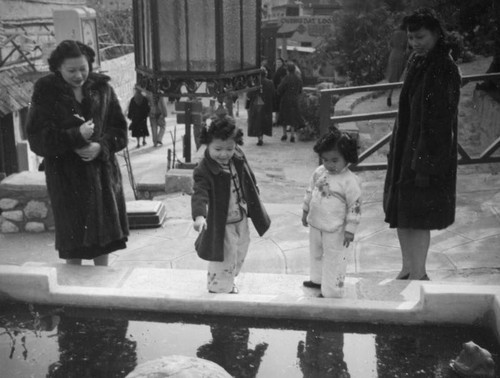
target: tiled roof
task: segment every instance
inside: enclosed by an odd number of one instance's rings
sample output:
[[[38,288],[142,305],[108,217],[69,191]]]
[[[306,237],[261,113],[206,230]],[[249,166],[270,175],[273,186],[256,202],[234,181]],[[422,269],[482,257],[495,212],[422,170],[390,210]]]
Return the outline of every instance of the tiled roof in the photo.
[[[47,74],[47,72],[42,72],[36,71],[28,65],[22,65],[0,70],[0,118],[8,114],[22,109],[28,106],[31,100],[34,84],[38,78]]]

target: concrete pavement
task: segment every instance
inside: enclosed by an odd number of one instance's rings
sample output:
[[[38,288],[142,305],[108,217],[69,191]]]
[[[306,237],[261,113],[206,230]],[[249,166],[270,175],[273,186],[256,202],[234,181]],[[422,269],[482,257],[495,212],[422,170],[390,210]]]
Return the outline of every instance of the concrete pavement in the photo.
[[[310,175],[318,163],[317,157],[312,150],[313,141],[280,142],[281,130],[275,127],[273,137],[266,137],[262,147],[256,146],[256,138],[246,138],[244,148],[249,161],[255,172],[262,196],[272,219],[272,225],[265,237],[259,238],[253,229],[251,246],[243,272],[307,275],[309,267],[308,246],[308,229],[301,225],[301,203]],[[500,284],[500,176],[486,173],[465,173],[458,176],[457,215],[455,224],[445,230],[433,232],[428,262],[429,275],[433,280],[456,281],[486,284]],[[196,236],[190,217],[190,197],[181,193],[174,193],[155,198],[164,202],[167,209],[167,219],[161,228],[132,230],[127,249],[111,254],[111,266],[118,267],[134,266],[176,269],[205,269],[206,263],[197,257],[193,245]],[[400,251],[395,231],[388,228],[384,222],[381,204],[384,172],[359,173],[363,181],[364,202],[362,220],[357,233],[353,254],[347,270],[350,275],[394,278],[400,267]],[[9,234],[0,236],[0,264],[12,264],[21,265],[27,262],[40,262],[55,263],[60,262],[54,249],[53,234],[49,232],[38,234]],[[139,149],[131,148],[130,152],[136,184],[152,179],[163,183],[167,164],[167,149],[172,147],[167,131],[164,147],[153,148],[151,144]],[[122,160],[122,165],[127,198],[133,200],[133,194],[127,179],[127,173]],[[245,130],[246,114],[240,110],[239,125]],[[178,127],[177,134],[183,134],[183,126]],[[166,123],[173,128],[173,117]],[[177,147],[181,157],[183,151]],[[131,147],[136,145],[132,139]]]
[[[301,202],[310,176],[319,161],[312,149],[314,142],[280,142],[281,130],[275,127],[273,137],[265,137],[263,147],[256,146],[256,138],[246,138],[244,148],[249,161],[255,172],[262,196],[272,220],[271,229],[260,239],[252,228],[250,251],[238,281],[240,295],[209,295],[205,289],[206,263],[197,257],[193,244],[196,237],[190,217],[190,197],[182,193],[174,193],[154,198],[165,202],[168,217],[162,227],[131,231],[127,250],[112,253],[109,267],[70,267],[61,263],[54,248],[53,233],[0,235],[0,296],[32,302],[96,307],[181,312],[200,312],[218,314],[400,323],[414,323],[423,322],[481,324],[491,329],[500,340],[500,176],[486,173],[461,172],[458,179],[457,222],[446,230],[433,232],[427,270],[432,282],[393,280],[400,268],[400,253],[396,233],[384,224],[381,204],[384,172],[362,172],[364,197],[363,214],[348,267],[347,296],[341,300],[328,300],[317,298],[318,290],[304,288],[301,283],[309,276],[308,229],[301,225]],[[137,182],[148,180],[164,182],[168,142],[163,147],[131,149],[132,165]],[[246,131],[246,116],[242,111],[236,121]],[[133,200],[132,190],[126,187],[127,199]],[[124,183],[128,174],[122,160]]]

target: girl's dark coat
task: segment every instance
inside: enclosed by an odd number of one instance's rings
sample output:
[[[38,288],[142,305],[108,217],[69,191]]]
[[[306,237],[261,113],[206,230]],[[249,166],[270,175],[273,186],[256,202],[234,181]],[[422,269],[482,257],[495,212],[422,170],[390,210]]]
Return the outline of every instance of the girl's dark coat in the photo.
[[[391,140],[384,194],[385,219],[393,228],[442,229],[453,223],[455,217],[457,163],[457,117],[461,78],[457,67],[443,43],[439,44],[424,57],[414,56],[410,58],[407,76],[400,94],[399,111]]]
[[[286,126],[290,125],[296,129],[303,124],[299,107],[299,96],[302,92],[302,81],[295,73],[289,74],[288,73],[283,79],[277,91],[280,101],[278,121],[278,125]]]
[[[141,103],[137,103],[134,96],[130,101],[128,109],[127,116],[131,121],[129,128],[132,132],[132,137],[138,138],[142,137],[149,136],[149,133],[147,125],[147,119],[150,112],[150,107],[147,98],[143,98]]]
[[[207,149],[203,158],[193,172],[194,184],[191,203],[193,220],[200,216],[205,216],[207,224],[207,229],[201,232],[195,244],[196,249],[200,258],[210,261],[223,261],[224,255],[223,247],[230,192],[230,174],[224,171],[210,156]],[[269,229],[271,221],[260,199],[254,175],[249,166],[241,149],[238,148],[232,159],[241,184],[244,198],[248,206],[248,215],[251,219],[259,235],[262,236]]]
[[[272,118],[273,108],[275,100],[275,89],[272,81],[264,78],[262,80],[262,93],[259,91],[250,92],[248,95],[248,136],[253,137],[258,137],[264,135],[272,136],[272,126],[273,122]],[[262,101],[258,105],[257,101],[259,97]]]
[[[120,170],[114,154],[127,145],[127,124],[114,91],[108,83],[109,77],[99,74],[91,73],[83,88],[85,98],[81,105],[76,101],[72,89],[59,74],[52,73],[38,80],[35,86],[27,124],[28,139],[33,152],[44,158],[47,187],[54,215],[56,235],[56,247],[61,258],[82,258],[89,259],[124,247],[129,231]],[[95,127],[91,140],[101,145],[101,151],[97,158],[90,162],[84,161],[73,151],[88,144],[79,131],[79,127],[83,121],[74,114],[93,120]]]

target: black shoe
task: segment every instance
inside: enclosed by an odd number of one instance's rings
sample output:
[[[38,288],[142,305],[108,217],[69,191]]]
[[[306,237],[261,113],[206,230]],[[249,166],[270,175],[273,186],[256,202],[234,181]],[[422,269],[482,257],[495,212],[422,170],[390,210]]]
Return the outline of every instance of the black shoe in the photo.
[[[263,144],[263,140],[259,140],[257,143],[257,146],[262,146]]]
[[[164,144],[160,141],[158,141],[157,144],[158,145],[162,146]]]
[[[292,143],[296,142],[295,141],[295,137],[293,136],[291,136],[290,141]]]
[[[303,286],[310,288],[322,289],[321,288],[321,284],[315,283],[309,280],[310,281],[303,281]]]
[[[281,137],[281,141],[286,141],[287,139],[287,135],[286,134]]]
[[[233,286],[232,290],[228,293],[231,294],[238,294],[239,292],[238,288],[235,286]]]
[[[424,276],[419,279],[420,280],[430,281],[430,279],[426,273]]]
[[[146,141],[143,141],[142,144],[144,146],[147,144]]]
[[[406,274],[400,277],[395,278],[397,279],[400,280],[408,280],[409,276],[409,273]]]

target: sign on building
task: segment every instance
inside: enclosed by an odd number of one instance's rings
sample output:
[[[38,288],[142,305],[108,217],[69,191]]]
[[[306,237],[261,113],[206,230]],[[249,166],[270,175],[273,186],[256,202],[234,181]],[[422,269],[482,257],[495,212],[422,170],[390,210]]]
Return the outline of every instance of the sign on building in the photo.
[[[100,61],[98,40],[96,14],[94,9],[87,7],[79,7],[70,9],[58,10],[53,11],[55,37],[57,44],[64,40],[77,40],[86,44],[92,48],[96,52],[96,57],[93,68],[97,70],[100,66]]]

